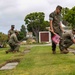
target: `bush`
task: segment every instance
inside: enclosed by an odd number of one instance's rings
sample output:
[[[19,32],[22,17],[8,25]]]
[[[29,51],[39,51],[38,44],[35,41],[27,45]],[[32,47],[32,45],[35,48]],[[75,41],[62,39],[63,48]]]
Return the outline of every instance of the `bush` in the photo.
[[[31,38],[27,39],[27,44],[30,44],[35,43],[37,42],[33,39],[29,39]]]

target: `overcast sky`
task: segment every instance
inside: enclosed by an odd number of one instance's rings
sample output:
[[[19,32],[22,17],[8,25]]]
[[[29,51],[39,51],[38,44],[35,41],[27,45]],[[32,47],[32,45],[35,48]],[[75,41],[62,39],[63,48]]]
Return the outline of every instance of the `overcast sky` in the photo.
[[[15,25],[15,29],[20,30],[22,24],[25,24],[24,19],[27,14],[34,12],[44,12],[45,14],[45,20],[49,20],[49,14],[54,11],[57,5],[61,5],[62,7],[66,7],[71,8],[75,6],[75,0],[0,0],[0,32],[6,33],[7,35],[9,28],[10,30],[11,25],[14,24]]]

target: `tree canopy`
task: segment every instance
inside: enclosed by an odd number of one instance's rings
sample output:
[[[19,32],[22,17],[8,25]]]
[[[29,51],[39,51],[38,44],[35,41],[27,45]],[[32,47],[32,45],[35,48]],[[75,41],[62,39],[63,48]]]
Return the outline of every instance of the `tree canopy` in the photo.
[[[35,13],[31,13],[26,16],[24,20],[26,25],[27,25],[28,32],[29,31],[33,32],[33,33],[36,37],[36,38],[38,42],[39,32],[40,31],[46,30],[46,26],[50,25],[48,23],[48,21],[44,21],[45,14],[42,12],[33,12]]]
[[[0,33],[0,45],[2,45],[2,47],[6,47],[6,43],[8,39],[8,36],[5,34],[1,32]]]
[[[24,25],[22,25],[18,36],[18,40],[20,40],[20,41],[24,39],[26,36],[26,29]]]
[[[1,32],[0,33],[0,42],[2,43],[7,41],[8,37],[7,35]]]
[[[23,32],[24,36],[26,36],[26,30],[25,25],[22,25],[20,31]]]
[[[64,15],[64,19],[70,23],[73,29],[74,27],[75,29],[75,5],[73,8],[68,10],[68,12]]]

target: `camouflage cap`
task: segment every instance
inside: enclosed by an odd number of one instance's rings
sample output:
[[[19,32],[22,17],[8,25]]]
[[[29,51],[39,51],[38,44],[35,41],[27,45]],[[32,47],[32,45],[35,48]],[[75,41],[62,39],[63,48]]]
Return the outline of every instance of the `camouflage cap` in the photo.
[[[55,8],[58,8],[61,12],[62,7],[59,5]]]
[[[15,27],[15,25],[11,25],[11,27]]]

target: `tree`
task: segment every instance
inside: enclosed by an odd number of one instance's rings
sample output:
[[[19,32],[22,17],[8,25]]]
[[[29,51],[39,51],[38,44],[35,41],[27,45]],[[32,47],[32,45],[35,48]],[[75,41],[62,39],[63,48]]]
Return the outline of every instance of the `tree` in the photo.
[[[24,39],[26,36],[26,29],[24,25],[22,25],[18,36],[18,40],[20,40],[20,41]]]
[[[6,44],[8,37],[7,35],[1,32],[0,33],[0,44],[2,44],[4,48],[5,46],[6,48]]]
[[[41,26],[40,31],[45,31],[47,26],[48,28],[50,25],[48,21],[43,21],[42,25]]]
[[[1,32],[0,33],[0,42],[2,43],[6,41],[7,41],[8,37],[7,35]]]
[[[20,31],[23,32],[24,36],[26,36],[26,29],[24,25],[22,25]]]
[[[70,8],[65,7],[67,8],[62,8],[62,11],[61,12],[64,20],[64,16],[68,13],[69,9]]]
[[[27,26],[28,31],[34,32],[33,33],[36,37],[37,42],[39,38],[39,31],[44,30],[45,30],[45,26],[47,25],[43,25],[47,22],[45,22],[44,21],[45,14],[42,12],[33,12],[35,13],[31,13],[26,16],[24,20]],[[49,23],[47,23],[47,24],[48,24]]]
[[[24,39],[25,35],[24,36],[23,32],[20,31],[18,36],[18,40],[21,41]]]
[[[62,20],[63,24],[68,26],[69,24],[67,20],[66,22],[65,15],[68,13],[69,9],[70,8],[65,7],[67,8],[63,8],[61,12],[62,14]]]
[[[69,10],[65,16],[65,20],[69,22],[71,25],[73,29],[75,26],[75,5],[73,8]]]

